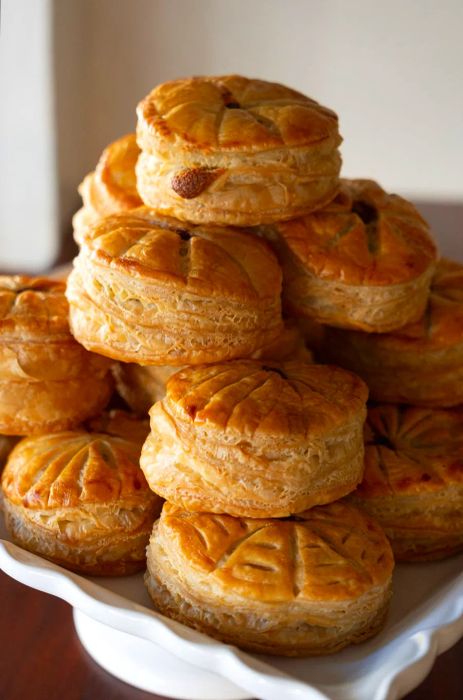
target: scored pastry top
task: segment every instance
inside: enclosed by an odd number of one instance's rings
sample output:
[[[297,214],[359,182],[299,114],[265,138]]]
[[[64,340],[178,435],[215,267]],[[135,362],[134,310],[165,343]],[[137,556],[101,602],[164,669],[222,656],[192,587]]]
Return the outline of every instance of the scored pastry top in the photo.
[[[374,406],[369,409],[365,432],[365,472],[363,480],[355,493],[361,498],[371,498],[389,496],[411,496],[435,492],[449,485],[463,484],[463,410],[448,410],[430,409],[388,404]]]
[[[199,77],[166,82],[156,87],[139,105],[137,111],[139,122],[138,132],[139,144],[149,151],[151,138],[156,137],[159,142],[166,142],[186,150],[199,150],[204,152],[225,151],[257,151],[291,147],[309,146],[334,137],[335,145],[341,141],[338,132],[338,121],[335,113],[300,93],[283,85],[234,75],[212,77]]]
[[[83,247],[93,260],[118,272],[148,281],[163,282],[200,294],[215,296],[226,295],[233,298],[255,301],[279,295],[281,284],[281,271],[274,254],[266,243],[249,233],[226,227],[216,227],[196,226],[158,215],[149,207],[141,207],[126,213],[121,213],[106,218],[86,230],[83,236]]]
[[[329,432],[359,417],[359,412],[363,412],[368,393],[366,385],[355,375],[341,368],[324,365],[313,365],[295,361],[277,363],[248,360],[238,360],[233,362],[187,368],[178,372],[168,380],[166,394],[162,404],[179,421],[188,425],[221,432],[234,433],[251,437],[258,434],[292,438],[305,437],[308,433],[312,437]]]
[[[17,276],[0,276],[0,341],[12,339],[16,340],[31,341],[38,337],[43,340],[47,339],[71,338],[68,321],[68,304],[64,294],[66,284],[62,281],[39,277]]]
[[[102,433],[90,433],[83,431],[68,431],[23,439],[11,453],[2,476],[2,485],[5,496],[13,503],[33,510],[68,507],[96,504],[133,506],[155,496],[150,490],[139,467],[139,459],[141,447],[139,443]]]
[[[437,251],[427,224],[411,203],[396,195],[387,194],[378,184],[370,180],[349,180],[343,179],[339,194],[326,206],[304,217],[276,224],[276,229],[292,252],[300,261],[304,267],[321,279],[339,281],[345,284],[378,286],[402,283],[412,280],[428,270],[437,257]]]
[[[375,521],[355,508],[341,502],[313,508],[303,513],[284,519],[251,519],[205,513],[192,513],[165,503],[159,523],[159,538],[174,567],[193,579],[206,575],[210,585],[219,586],[225,595],[233,595],[266,603],[283,603],[311,601],[340,601],[360,596],[376,586],[385,586],[393,570],[393,558],[387,538]]]

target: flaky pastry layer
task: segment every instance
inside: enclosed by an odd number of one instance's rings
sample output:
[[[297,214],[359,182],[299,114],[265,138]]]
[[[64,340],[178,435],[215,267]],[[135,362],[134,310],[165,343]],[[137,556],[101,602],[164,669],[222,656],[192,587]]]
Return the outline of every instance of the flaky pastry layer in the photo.
[[[437,253],[427,224],[410,203],[395,195],[388,195],[374,182],[367,180],[342,180],[341,191],[334,200],[321,209],[303,218],[276,224],[275,229],[265,231],[279,253],[284,273],[284,299],[289,309],[319,322],[341,327],[381,333],[396,329],[420,318],[426,306]]]
[[[121,361],[152,365],[196,364],[249,355],[278,336],[282,328],[280,305],[281,272],[272,252],[264,242],[248,234],[236,230],[187,226],[173,220],[161,218],[147,207],[110,217],[86,232],[75,267],[68,280],[67,295],[70,305],[70,321],[73,334],[86,348]]]
[[[386,531],[397,559],[414,561],[442,558],[463,550],[463,410],[437,410],[384,404],[370,407],[365,432],[365,471],[363,481],[350,498],[376,518]]]
[[[373,635],[383,623],[389,600],[393,559],[386,537],[375,523],[355,509],[341,503],[334,503],[285,520],[254,520],[183,511],[167,503],[153,532],[148,549],[148,571],[145,581],[156,608],[165,614],[220,639],[254,651],[292,656],[329,653]]]
[[[138,106],[137,140],[142,151],[136,166],[138,189],[144,201],[162,213],[195,223],[216,223],[244,226],[262,224],[290,218],[313,210],[329,201],[337,191],[341,160],[338,149],[341,139],[335,114],[302,94],[278,84],[235,76],[220,76],[173,81],[159,85]]]
[[[450,407],[463,403],[463,265],[453,261],[442,259],[438,262],[431,286],[431,291],[425,312],[419,320],[393,332],[385,334],[374,334],[330,328],[326,328],[323,343],[323,353],[325,358],[357,373],[369,385],[371,398],[378,401],[433,407]]]
[[[152,489],[168,501],[194,511],[203,510],[255,517],[281,517],[321,503],[329,502],[352,491],[361,479],[363,470],[363,424],[365,417],[366,388],[358,378],[337,368],[293,362],[265,365],[257,361],[245,360],[181,370],[168,380],[166,397],[151,408],[151,432],[143,448],[140,464]]]

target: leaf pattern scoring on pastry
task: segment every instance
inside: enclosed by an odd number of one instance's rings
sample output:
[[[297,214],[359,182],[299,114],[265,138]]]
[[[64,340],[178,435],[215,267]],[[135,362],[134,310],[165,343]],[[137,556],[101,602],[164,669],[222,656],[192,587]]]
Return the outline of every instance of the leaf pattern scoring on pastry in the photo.
[[[390,575],[393,567],[392,554],[386,538],[379,526],[371,518],[341,501],[326,506],[316,507],[298,515],[283,519],[251,519],[184,511],[169,504],[165,504],[160,524],[163,540],[167,537],[186,566],[205,572],[223,587],[245,597],[263,602],[288,602],[292,600],[342,600],[361,595],[373,587],[383,585]]]
[[[357,491],[359,498],[369,498],[392,495],[416,495],[440,490],[449,485],[463,483],[463,411],[459,409],[441,410],[390,404],[372,406],[369,410],[365,431],[365,471],[364,478]]]
[[[82,431],[69,431],[24,439],[13,449],[2,476],[2,484],[6,497],[13,503],[32,509],[42,509],[78,506],[84,504],[111,504],[123,499],[126,504],[144,503],[152,494],[139,467],[139,458],[141,447],[139,443],[102,433],[89,433]]]

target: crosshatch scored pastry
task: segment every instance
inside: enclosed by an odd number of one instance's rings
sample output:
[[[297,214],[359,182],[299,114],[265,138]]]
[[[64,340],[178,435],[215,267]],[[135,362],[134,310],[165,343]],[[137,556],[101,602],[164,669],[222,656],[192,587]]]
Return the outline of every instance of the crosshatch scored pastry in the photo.
[[[359,374],[369,386],[371,398],[377,401],[409,404],[433,407],[451,407],[463,402],[463,265],[446,259],[440,259],[432,282],[430,296],[424,315],[417,321],[389,334],[377,335],[327,328],[324,339],[324,356],[330,361],[345,367]]]
[[[282,329],[280,302],[281,271],[273,253],[266,243],[247,233],[228,228],[192,226],[158,216],[150,208],[142,208],[107,218],[84,232],[81,251],[68,281],[67,294],[70,305],[71,330],[78,341],[88,349],[118,360],[150,365],[177,365],[219,361],[250,354],[277,338]]]
[[[387,195],[375,182],[368,180],[341,180],[341,191],[333,201],[322,209],[303,218],[277,224],[274,233],[268,232],[274,240],[283,264],[284,278],[284,300],[292,311],[309,317],[319,322],[341,327],[359,329],[371,332],[386,332],[417,320],[423,313],[427,300],[431,278],[435,268],[436,250],[427,224],[409,202],[395,195]]]
[[[165,214],[196,223],[231,224],[241,226],[257,225],[294,217],[316,209],[330,200],[336,194],[341,161],[338,147],[341,141],[337,117],[333,112],[300,93],[278,84],[231,75],[218,77],[201,77],[172,81],[157,86],[138,106],[137,140],[142,151],[136,166],[138,189],[144,202]]]
[[[70,332],[68,321],[68,304],[64,294],[65,286],[64,282],[43,278],[33,278],[21,276],[0,276],[0,433],[12,435],[34,434],[71,428],[102,410],[110,398],[113,384],[108,360],[88,352],[75,341]]]
[[[150,491],[138,464],[141,447],[140,443],[101,433],[89,433],[85,431],[70,431],[23,439],[12,451],[2,476],[2,498],[6,525],[16,542],[25,548],[72,570],[91,575],[126,575],[145,568],[145,550],[155,517],[160,513],[161,500]]]
[[[294,362],[263,364],[259,361],[241,360],[228,363],[188,368],[177,373],[168,381],[166,397],[151,408],[151,432],[143,447],[140,464],[152,489],[167,500],[188,510],[217,512],[250,517],[282,517],[322,503],[327,503],[352,491],[361,480],[363,472],[363,425],[366,414],[367,389],[359,378],[338,368]]]
[[[381,529],[370,517],[345,503],[332,503],[284,520],[235,518],[230,516],[187,512],[166,503],[154,529],[147,552],[148,568],[145,581],[156,608],[164,614],[219,639],[252,651],[293,656],[332,653],[351,643],[363,641],[378,632],[384,621],[390,597],[393,558],[389,543]]]
[[[83,207],[73,216],[74,238],[79,245],[85,228],[105,216],[141,206],[143,203],[137,191],[135,167],[140,151],[137,145],[135,134],[128,134],[109,145],[103,152],[94,172],[88,174],[78,188],[83,200]]]
[[[350,498],[377,519],[390,539],[396,559],[409,561],[437,559],[463,551],[463,410],[437,410],[384,404],[370,408],[366,425],[365,472],[363,481]]]
[[[131,363],[116,363],[112,368],[117,390],[132,410],[140,414],[147,413],[153,404],[165,396],[167,380],[182,368],[171,366],[142,366]],[[257,359],[267,359],[276,361],[287,360],[298,360],[306,362],[311,362],[313,358],[311,352],[306,346],[302,335],[297,325],[290,321],[286,321],[282,331],[275,341],[254,353],[253,357]]]

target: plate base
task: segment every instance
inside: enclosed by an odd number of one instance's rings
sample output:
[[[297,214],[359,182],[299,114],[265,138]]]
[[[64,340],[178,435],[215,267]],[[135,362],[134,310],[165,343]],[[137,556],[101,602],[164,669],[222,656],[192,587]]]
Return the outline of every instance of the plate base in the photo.
[[[89,655],[106,671],[117,678],[135,687],[148,692],[184,700],[247,700],[251,697],[241,689],[217,675],[197,668],[165,651],[153,643],[117,630],[96,621],[74,608],[73,613],[75,627],[79,640]]]

